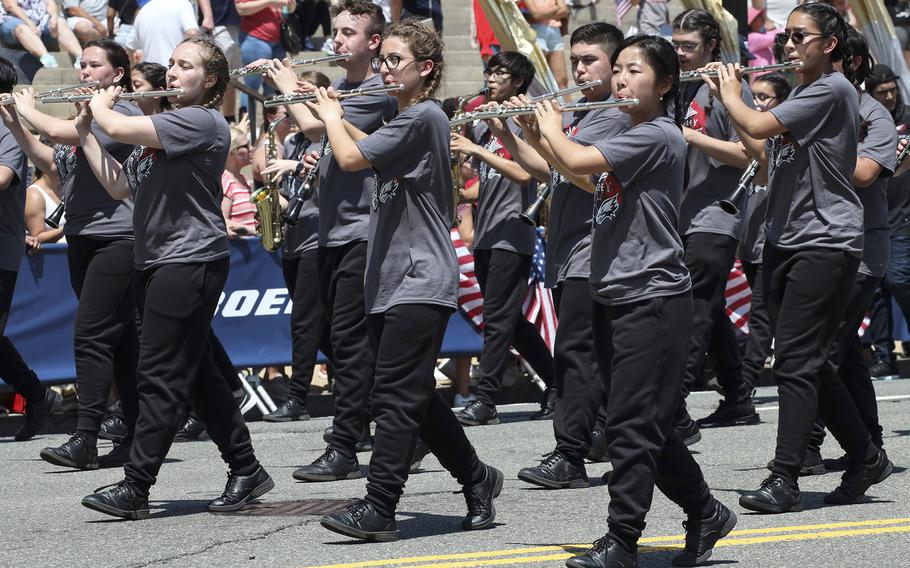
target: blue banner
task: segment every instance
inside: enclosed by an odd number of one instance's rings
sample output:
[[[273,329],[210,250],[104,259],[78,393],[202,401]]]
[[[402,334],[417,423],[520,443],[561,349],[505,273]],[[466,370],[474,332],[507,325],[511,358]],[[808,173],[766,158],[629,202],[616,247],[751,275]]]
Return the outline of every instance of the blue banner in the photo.
[[[215,331],[237,367],[259,367],[269,365],[288,365],[291,359],[290,316],[292,303],[282,277],[280,256],[264,251],[256,237],[231,242],[231,265],[229,277],[219,302],[214,321]],[[65,245],[56,244],[43,246],[40,253],[24,259],[20,270],[6,332],[26,361],[44,382],[75,381],[73,353],[73,327],[77,301],[70,284]],[[450,318],[440,357],[478,355],[482,345],[481,337],[459,313]]]

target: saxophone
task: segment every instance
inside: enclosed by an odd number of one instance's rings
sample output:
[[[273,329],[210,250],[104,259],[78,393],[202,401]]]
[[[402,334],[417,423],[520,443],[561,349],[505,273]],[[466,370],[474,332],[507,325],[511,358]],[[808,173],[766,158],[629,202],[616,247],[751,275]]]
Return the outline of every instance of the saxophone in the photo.
[[[263,247],[270,252],[277,250],[284,239],[284,227],[281,215],[281,208],[278,181],[269,175],[262,187],[253,192],[250,201],[256,205],[259,222],[258,230]],[[283,118],[268,125],[267,130],[268,134],[266,142],[266,163],[277,158],[277,146],[275,140],[274,128]]]
[[[450,152],[451,168],[451,173],[453,185],[453,204],[452,217],[453,226],[458,223],[457,212],[457,208],[461,200],[461,193],[464,189],[461,182],[460,173],[460,167],[461,163],[458,155],[454,152]],[[458,97],[452,119],[454,120],[460,118],[466,114],[464,108],[467,103],[474,98],[488,93],[488,89],[485,85],[483,88],[475,92],[463,95]],[[466,127],[460,124],[451,127],[450,131],[464,136]]]

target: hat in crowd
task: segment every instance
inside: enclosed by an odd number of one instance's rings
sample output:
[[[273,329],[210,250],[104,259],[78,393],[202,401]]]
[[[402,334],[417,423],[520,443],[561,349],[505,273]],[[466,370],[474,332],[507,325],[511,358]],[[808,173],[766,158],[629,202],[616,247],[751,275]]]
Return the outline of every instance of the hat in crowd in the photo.
[[[750,5],[748,6],[747,17],[747,21],[749,25],[754,21],[756,17],[765,13],[765,8],[757,9]]]

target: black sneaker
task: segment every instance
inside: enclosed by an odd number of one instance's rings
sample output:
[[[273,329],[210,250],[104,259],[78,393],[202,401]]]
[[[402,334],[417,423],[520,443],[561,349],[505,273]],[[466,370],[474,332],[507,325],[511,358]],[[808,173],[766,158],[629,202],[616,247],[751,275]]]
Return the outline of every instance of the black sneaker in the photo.
[[[823,460],[823,464],[826,470],[830,472],[846,471],[846,470],[849,465],[849,459],[845,454],[838,458],[830,459]]]
[[[498,424],[500,420],[495,406],[491,406],[477,400],[475,400],[455,415],[457,419],[463,426],[472,426],[491,425]]]
[[[504,477],[501,471],[488,465],[484,465],[485,469],[484,478],[479,482],[470,486],[464,486],[460,492],[464,494],[468,511],[461,525],[462,530],[479,530],[487,528],[494,522],[496,514],[493,501],[500,495],[503,483]]]
[[[900,378],[900,375],[895,363],[885,360],[881,360],[873,364],[869,369],[870,377],[877,380],[891,380]]]
[[[395,519],[384,516],[377,511],[373,505],[364,500],[357,500],[343,511],[324,516],[320,521],[321,525],[330,531],[362,540],[384,542],[394,541],[398,539],[398,531]]]
[[[132,437],[128,437],[119,442],[115,442],[112,450],[108,453],[98,457],[98,463],[101,468],[108,468],[121,467],[128,463],[132,442]]]
[[[129,436],[128,428],[123,418],[116,414],[109,414],[101,424],[98,433],[98,438],[114,441],[120,441]]]
[[[705,517],[690,517],[683,524],[686,534],[684,551],[673,558],[672,564],[676,566],[698,566],[710,559],[716,542],[727,535],[735,527],[737,520],[735,513],[716,500],[712,513]]]
[[[368,424],[364,429],[360,440],[355,445],[355,452],[358,453],[368,452],[372,451],[374,443],[374,438],[370,433]],[[331,445],[333,441],[333,426],[328,426],[323,433],[323,439],[326,444]]]
[[[584,465],[577,466],[568,461],[559,451],[553,451],[537,466],[525,468],[519,471],[518,478],[528,483],[550,489],[566,489],[585,488],[589,486],[589,482]]]
[[[205,432],[205,426],[203,422],[192,416],[188,416],[184,423],[174,437],[174,442],[181,442],[198,441]]]
[[[228,480],[221,496],[208,504],[208,510],[212,512],[227,512],[240,510],[251,501],[263,495],[274,488],[274,482],[264,468],[260,465],[252,475],[243,476],[228,474]]]
[[[45,397],[42,401],[33,403],[26,402],[24,423],[14,435],[15,441],[25,441],[30,439],[40,432],[47,420],[48,416],[51,412],[54,406],[58,406],[60,401],[59,395],[54,390],[47,388]]]
[[[348,458],[329,446],[322,455],[310,464],[297,469],[292,474],[293,478],[302,481],[319,482],[361,478],[362,476],[357,458]]]
[[[816,475],[822,475],[826,474],[828,470],[820,455],[820,451],[816,449],[808,448],[798,475],[802,477]],[[768,470],[773,470],[774,461],[772,458],[766,466]]]
[[[676,431],[678,436],[686,446],[690,446],[700,441],[702,437],[699,427],[695,421],[689,418],[687,422],[681,425],[679,424],[676,425]]]
[[[149,519],[148,496],[141,495],[128,485],[125,481],[121,481],[108,489],[104,487],[98,489],[91,495],[84,497],[82,501],[83,506],[109,515],[130,520]]]
[[[60,466],[86,470],[94,470],[99,468],[99,464],[96,446],[91,444],[83,433],[76,432],[68,441],[58,447],[47,447],[41,450],[40,457],[49,463]]]
[[[697,426],[701,428],[714,428],[744,425],[751,425],[760,423],[760,418],[755,409],[751,399],[739,403],[731,402],[724,399],[720,401],[717,410],[707,416],[696,421]]]
[[[293,399],[289,399],[276,408],[272,413],[264,415],[263,420],[267,422],[286,422],[302,420],[302,421],[311,419],[305,404]]]
[[[568,559],[565,564],[570,568],[639,568],[637,551],[630,551],[608,535],[594,541],[593,547],[582,554]]]
[[[893,472],[894,466],[883,450],[879,450],[873,463],[851,463],[843,474],[840,486],[833,491],[825,495],[823,499],[825,503],[835,505],[851,504],[859,501],[870,487],[885,480]]]
[[[606,437],[604,432],[598,428],[595,428],[592,432],[590,447],[586,457],[589,461],[597,463],[602,462],[609,462],[608,445]]]
[[[799,489],[789,486],[785,480],[772,474],[762,482],[758,490],[742,493],[739,502],[742,507],[750,510],[765,513],[780,513],[801,511],[802,508]]]
[[[409,468],[409,473],[414,473],[420,469],[423,460],[430,452],[429,448],[418,438],[414,453],[412,457],[411,464]]]
[[[531,415],[530,420],[553,420],[555,413],[557,396],[557,392],[555,388],[548,388],[544,392],[540,410]]]

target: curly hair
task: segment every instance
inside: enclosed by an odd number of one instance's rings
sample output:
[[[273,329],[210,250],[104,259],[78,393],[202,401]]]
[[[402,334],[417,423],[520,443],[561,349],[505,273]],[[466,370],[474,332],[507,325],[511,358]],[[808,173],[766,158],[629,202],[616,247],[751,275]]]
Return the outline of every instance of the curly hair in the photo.
[[[424,25],[417,18],[409,18],[392,25],[387,28],[383,37],[384,40],[390,37],[395,37],[405,42],[417,61],[433,61],[434,67],[424,79],[420,94],[415,102],[419,102],[431,98],[441,85],[445,70],[445,63],[443,57],[444,44],[435,30]]]

